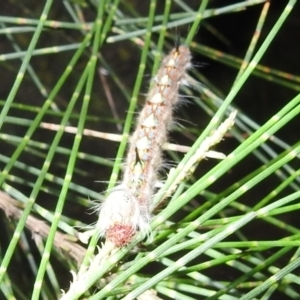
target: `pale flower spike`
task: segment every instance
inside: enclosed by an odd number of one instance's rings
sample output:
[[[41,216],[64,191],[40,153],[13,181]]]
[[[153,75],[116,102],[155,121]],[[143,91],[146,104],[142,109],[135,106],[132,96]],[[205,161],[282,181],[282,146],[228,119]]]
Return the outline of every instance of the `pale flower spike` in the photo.
[[[226,133],[231,129],[234,124],[234,121],[238,110],[233,110],[230,114],[228,118],[223,121],[216,130],[212,132],[210,136],[206,137],[189,161],[183,166],[180,165],[177,167],[181,169],[180,175],[173,181],[166,194],[162,201],[164,201],[167,197],[171,196],[181,182],[190,177],[190,176],[195,170],[200,161],[208,157],[218,159],[225,159],[226,155],[219,152],[211,151],[210,148],[219,143],[223,138]],[[170,171],[174,172],[174,168]],[[156,207],[154,206],[151,208],[153,209]]]

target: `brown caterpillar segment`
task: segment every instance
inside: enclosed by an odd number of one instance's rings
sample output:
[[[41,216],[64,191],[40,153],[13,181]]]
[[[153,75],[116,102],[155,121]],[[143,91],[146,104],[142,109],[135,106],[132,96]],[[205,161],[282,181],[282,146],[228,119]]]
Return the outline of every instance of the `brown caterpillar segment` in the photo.
[[[178,93],[179,85],[187,69],[190,65],[191,56],[188,47],[181,46],[172,50],[168,56],[164,59],[160,68],[155,78],[146,100],[146,103],[139,116],[136,129],[131,138],[127,161],[127,167],[124,174],[123,182],[132,192],[142,206],[148,207],[152,197],[154,187],[157,177],[157,173],[162,163],[162,145],[167,141],[167,129],[172,120],[172,113],[173,107],[178,101]],[[136,159],[137,155],[139,159]]]
[[[130,143],[126,160],[126,165],[121,185],[123,194],[116,196],[117,192],[113,192],[104,202],[100,211],[100,219],[98,225],[100,229],[100,234],[113,241],[117,247],[127,244],[137,229],[145,232],[149,231],[147,224],[149,223],[150,217],[150,213],[149,209],[154,192],[154,187],[157,180],[157,174],[162,165],[162,145],[166,142],[169,124],[172,122],[172,111],[179,99],[178,92],[180,83],[188,67],[190,66],[191,56],[189,49],[185,46],[180,46],[173,49],[163,60],[147,96],[145,105],[138,118],[136,128],[130,139]],[[111,200],[118,196],[121,196],[118,201],[108,203],[109,197]],[[110,216],[110,222],[106,216]],[[111,212],[116,209],[118,212]],[[126,202],[130,198],[130,203]],[[139,208],[134,207],[137,204]],[[128,211],[132,209],[133,213]]]

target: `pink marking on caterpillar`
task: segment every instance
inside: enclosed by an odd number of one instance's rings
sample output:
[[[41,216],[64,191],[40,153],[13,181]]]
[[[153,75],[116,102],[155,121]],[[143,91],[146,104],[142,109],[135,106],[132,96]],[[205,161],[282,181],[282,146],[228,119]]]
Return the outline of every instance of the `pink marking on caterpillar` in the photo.
[[[122,183],[114,189],[101,206],[100,211],[98,226],[101,236],[104,236],[118,247],[128,244],[137,230],[145,234],[149,233],[149,223],[151,214],[150,208],[158,172],[162,165],[162,145],[166,142],[168,130],[172,121],[172,110],[179,100],[178,92],[180,84],[186,71],[190,65],[191,57],[189,49],[185,46],[180,46],[173,49],[168,56],[164,58],[148,94],[145,105],[138,118],[136,129],[132,135],[130,141]]]

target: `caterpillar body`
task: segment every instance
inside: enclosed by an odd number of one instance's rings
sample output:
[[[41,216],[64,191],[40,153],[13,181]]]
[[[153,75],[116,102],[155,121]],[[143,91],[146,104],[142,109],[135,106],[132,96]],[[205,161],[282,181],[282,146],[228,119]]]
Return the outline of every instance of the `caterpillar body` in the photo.
[[[183,45],[174,48],[163,60],[147,96],[145,105],[138,118],[136,128],[130,139],[130,143],[127,155],[125,168],[121,184],[115,188],[101,205],[98,224],[97,224],[100,236],[104,237],[118,247],[128,244],[137,230],[142,231],[145,235],[149,233],[150,211],[150,207],[154,192],[158,172],[162,165],[162,145],[166,142],[167,138],[168,130],[172,121],[173,109],[179,100],[178,90],[185,73],[191,64],[191,55],[189,49]]]

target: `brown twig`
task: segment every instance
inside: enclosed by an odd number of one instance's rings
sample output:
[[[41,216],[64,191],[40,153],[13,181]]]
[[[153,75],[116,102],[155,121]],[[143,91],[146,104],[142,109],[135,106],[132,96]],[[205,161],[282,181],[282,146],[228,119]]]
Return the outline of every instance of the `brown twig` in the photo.
[[[76,261],[79,266],[85,254],[86,249],[84,248],[75,241],[71,241],[68,235],[57,231],[55,235],[54,242],[54,246],[59,250],[67,254],[71,257]],[[2,191],[0,191],[0,209],[4,211],[7,218],[16,220],[18,221],[21,217],[23,210],[23,204],[9,196],[9,195]],[[31,231],[34,240],[37,244],[41,239],[46,240],[48,236],[50,231],[50,227],[43,221],[31,215],[29,215],[26,221],[26,228]]]

